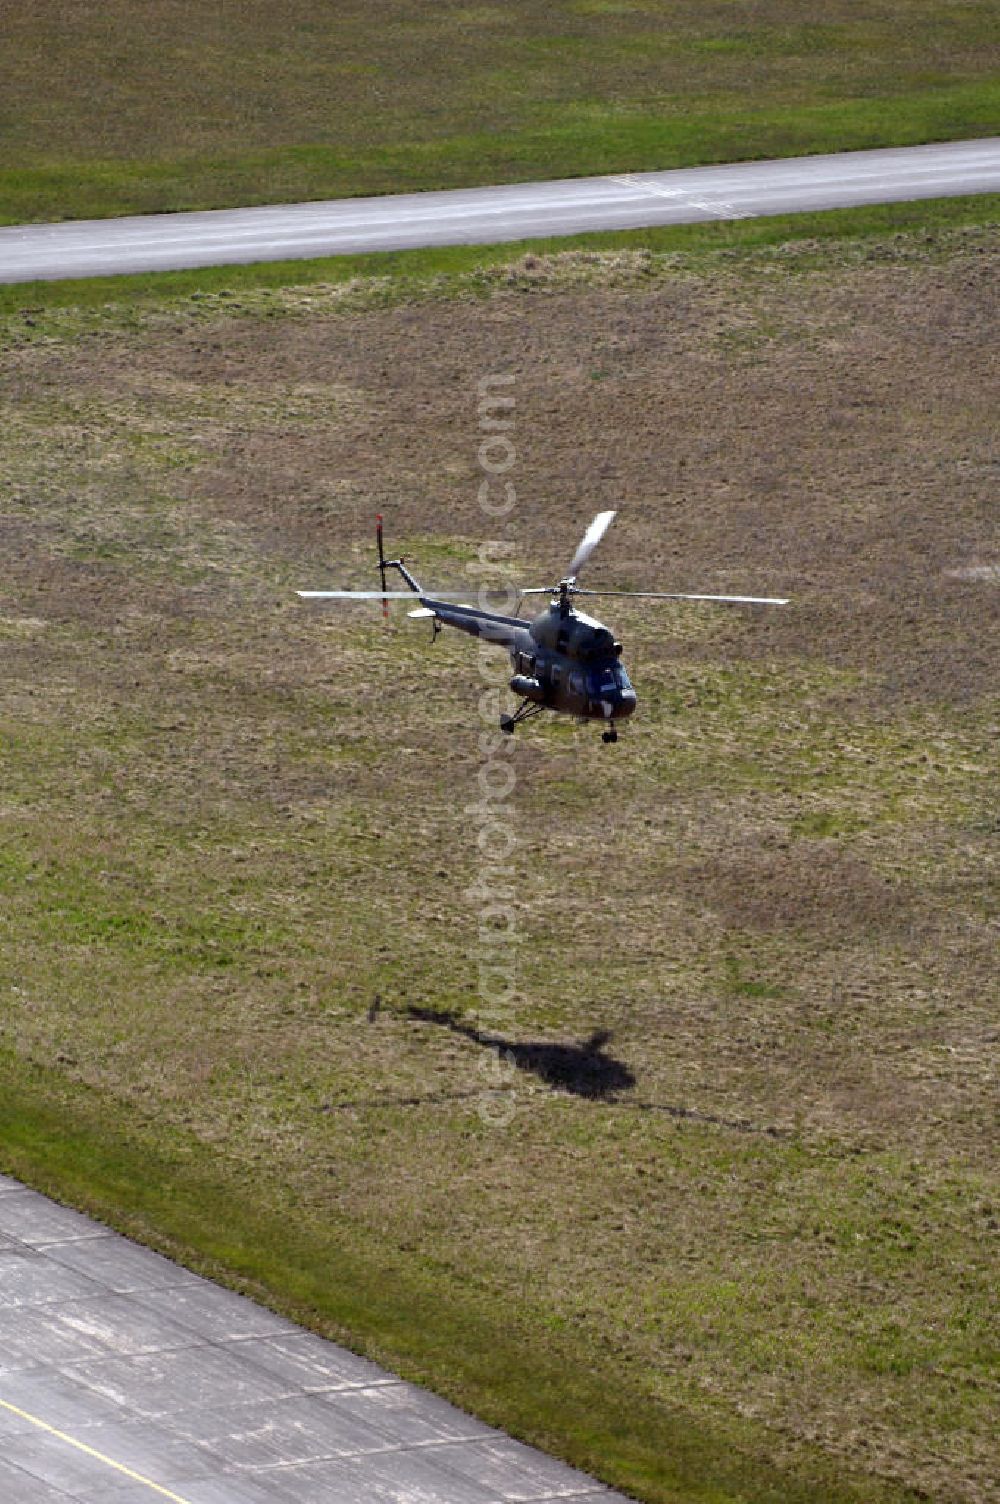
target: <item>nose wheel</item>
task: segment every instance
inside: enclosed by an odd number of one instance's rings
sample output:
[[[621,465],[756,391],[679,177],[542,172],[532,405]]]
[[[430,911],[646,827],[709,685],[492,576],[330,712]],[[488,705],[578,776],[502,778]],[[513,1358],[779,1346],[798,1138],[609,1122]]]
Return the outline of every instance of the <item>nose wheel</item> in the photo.
[[[607,744],[610,743],[616,743],[618,739],[618,734],[616,730],[611,729],[603,732],[602,735],[602,741]]]

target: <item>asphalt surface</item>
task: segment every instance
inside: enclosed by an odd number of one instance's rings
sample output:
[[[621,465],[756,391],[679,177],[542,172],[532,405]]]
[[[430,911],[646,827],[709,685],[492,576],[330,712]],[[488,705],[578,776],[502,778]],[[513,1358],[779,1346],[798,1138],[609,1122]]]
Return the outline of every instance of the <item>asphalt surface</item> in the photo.
[[[0,1500],[5,1504],[271,1504],[505,1504],[560,1500],[572,1504],[626,1504],[625,1500],[585,1476],[487,1427],[428,1393],[129,1242],[101,1225],[0,1176]]]
[[[765,215],[1000,191],[1000,137],[984,140],[646,173],[292,205],[0,228],[0,282],[59,279],[459,244],[476,244],[709,220],[730,220]]]

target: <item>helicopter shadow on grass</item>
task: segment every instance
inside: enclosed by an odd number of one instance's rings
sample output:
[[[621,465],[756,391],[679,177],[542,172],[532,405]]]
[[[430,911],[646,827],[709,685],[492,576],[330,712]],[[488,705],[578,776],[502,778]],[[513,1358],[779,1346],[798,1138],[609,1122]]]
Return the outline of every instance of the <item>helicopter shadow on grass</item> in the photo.
[[[598,1030],[579,1045],[544,1041],[518,1041],[506,1039],[492,1031],[478,1029],[452,1012],[410,1005],[406,1015],[417,1021],[435,1024],[493,1051],[521,1071],[535,1075],[550,1088],[593,1100],[615,1101],[618,1093],[633,1090],[637,1078],[625,1064],[604,1051],[613,1036],[610,1031]]]

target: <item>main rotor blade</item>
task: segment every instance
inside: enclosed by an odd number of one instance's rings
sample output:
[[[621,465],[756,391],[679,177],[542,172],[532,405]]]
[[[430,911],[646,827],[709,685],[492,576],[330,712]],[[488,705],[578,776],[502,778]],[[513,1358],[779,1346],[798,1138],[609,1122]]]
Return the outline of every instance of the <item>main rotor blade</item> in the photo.
[[[790,604],[790,598],[772,598],[730,595],[694,594],[671,592],[657,592],[575,589],[571,592],[575,595],[595,596],[626,597],[665,600],[677,600],[734,604],[785,605]]]
[[[575,579],[595,548],[602,538],[617,514],[612,510],[597,514],[585,534],[566,572],[566,578]]]
[[[431,590],[416,592],[411,590],[393,591],[359,590],[295,591],[300,598],[311,600],[419,600],[425,598],[462,601],[475,590],[467,588],[462,591],[447,591]]]

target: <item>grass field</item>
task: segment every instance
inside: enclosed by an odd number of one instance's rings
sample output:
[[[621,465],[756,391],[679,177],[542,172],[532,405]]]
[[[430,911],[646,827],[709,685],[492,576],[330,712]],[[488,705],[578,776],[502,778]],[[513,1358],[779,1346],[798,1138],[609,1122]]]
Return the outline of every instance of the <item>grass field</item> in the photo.
[[[856,241],[662,253],[619,246],[416,280],[234,288],[85,307],[46,307],[5,314],[0,472],[4,678],[0,701],[1,1167],[31,1176],[388,1361],[645,1499],[996,1499],[995,1106],[996,574],[992,229],[955,226]],[[502,1033],[509,1125],[489,1128],[478,1111],[491,1055],[477,1000],[476,824],[480,679],[473,645],[359,608],[332,619],[295,602],[294,586],[372,583],[371,512],[436,584],[460,580],[487,528],[477,502],[477,381],[491,371],[514,374],[516,566],[532,584],[556,577],[594,511],[618,503],[622,512],[590,574],[595,585],[790,593],[794,605],[770,615],[627,604],[613,614],[642,703],[620,746],[555,720],[520,734],[513,749],[518,998]]]
[[[209,7],[189,0],[146,0],[139,13],[130,0],[68,6],[58,0],[36,0],[5,13],[0,58],[0,222],[161,211],[548,177],[981,135],[995,131],[1000,97],[995,68],[995,6],[984,1],[890,0],[866,9],[848,0],[832,0],[814,17],[789,0],[734,6],[726,0],[505,0],[504,4],[470,5],[454,0],[418,5],[391,0],[330,4],[295,0],[279,7],[256,0],[229,0]]]

